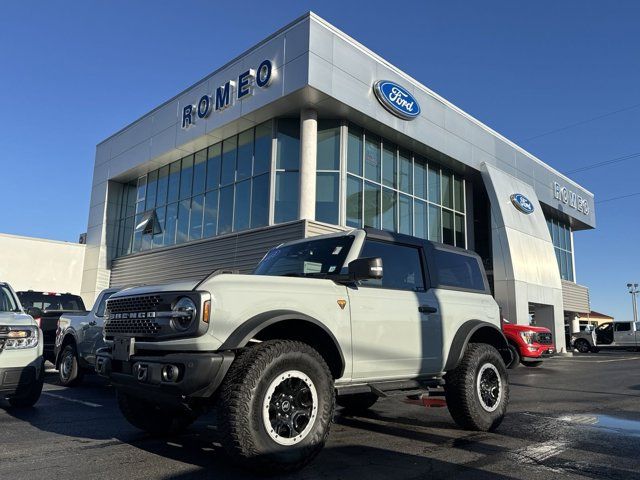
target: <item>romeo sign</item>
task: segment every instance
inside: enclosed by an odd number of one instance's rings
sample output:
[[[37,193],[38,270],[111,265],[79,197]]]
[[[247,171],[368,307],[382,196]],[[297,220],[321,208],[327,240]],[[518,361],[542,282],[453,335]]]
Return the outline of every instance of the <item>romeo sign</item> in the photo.
[[[590,211],[588,200],[584,198],[572,191],[556,182],[554,182],[554,198],[559,201],[585,215],[589,215]]]
[[[272,77],[272,62],[268,59],[260,63],[257,69],[250,69],[240,74],[236,80],[229,80],[223,85],[218,87],[212,95],[206,94],[201,97],[196,104],[189,104],[183,107],[181,113],[181,128],[186,129],[195,124],[198,119],[205,119],[214,111],[219,112],[233,105],[235,101],[239,101],[248,96],[253,95],[255,91],[255,87],[261,88],[265,88],[270,85]]]

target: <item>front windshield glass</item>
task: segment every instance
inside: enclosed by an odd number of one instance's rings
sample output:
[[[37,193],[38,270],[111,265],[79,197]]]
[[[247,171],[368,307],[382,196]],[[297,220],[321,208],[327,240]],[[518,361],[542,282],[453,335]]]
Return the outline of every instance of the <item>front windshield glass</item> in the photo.
[[[315,240],[311,240],[275,248],[270,250],[254,271],[255,275],[286,276],[323,276],[339,274],[343,266],[346,257],[354,240],[354,236],[339,236]]]
[[[16,301],[11,292],[6,286],[0,284],[0,311],[5,312],[15,312],[19,311]]]

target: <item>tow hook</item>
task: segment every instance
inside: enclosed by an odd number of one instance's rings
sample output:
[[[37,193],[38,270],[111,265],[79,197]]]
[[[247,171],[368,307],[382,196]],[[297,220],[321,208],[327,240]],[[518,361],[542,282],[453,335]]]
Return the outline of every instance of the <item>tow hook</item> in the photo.
[[[137,364],[136,367],[137,372],[136,373],[137,380],[140,382],[146,382],[148,377],[148,366],[146,365],[141,364]]]

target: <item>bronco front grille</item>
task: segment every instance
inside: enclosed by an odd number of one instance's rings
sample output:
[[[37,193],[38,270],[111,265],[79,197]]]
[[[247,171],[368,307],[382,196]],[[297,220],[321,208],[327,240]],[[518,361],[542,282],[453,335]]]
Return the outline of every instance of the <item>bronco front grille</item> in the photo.
[[[538,343],[546,345],[552,344],[552,337],[551,333],[542,332],[536,334]]]
[[[106,337],[112,337],[115,335],[131,335],[145,337],[152,337],[158,335],[162,328],[156,319],[157,312],[170,310],[170,305],[163,301],[162,297],[158,295],[140,295],[136,296],[109,299],[107,302],[107,317],[105,320],[104,331]]]
[[[157,295],[144,295],[142,296],[123,297],[119,298],[109,299],[107,303],[107,307],[110,313],[148,312],[158,311],[163,299]]]
[[[105,322],[105,335],[109,337],[118,334],[122,334],[146,336],[152,336],[157,335],[160,331],[161,327],[157,322],[152,319],[110,319]]]

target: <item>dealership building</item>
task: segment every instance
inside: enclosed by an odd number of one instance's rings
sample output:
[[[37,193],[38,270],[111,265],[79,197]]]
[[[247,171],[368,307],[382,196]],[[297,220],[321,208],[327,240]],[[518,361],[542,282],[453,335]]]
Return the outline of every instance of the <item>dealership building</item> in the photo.
[[[371,226],[471,249],[482,257],[504,317],[513,322],[527,323],[531,320],[552,330],[560,348],[564,347],[565,325],[576,326],[578,317],[590,312],[588,290],[576,282],[573,232],[595,228],[594,197],[587,190],[455,106],[313,13],[304,15],[98,145],[96,153],[81,293],[90,304],[102,288],[200,278],[220,267],[250,272],[268,249],[284,241],[355,227]]]

